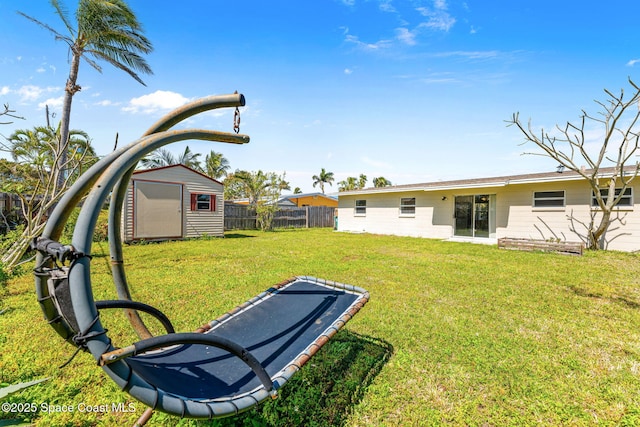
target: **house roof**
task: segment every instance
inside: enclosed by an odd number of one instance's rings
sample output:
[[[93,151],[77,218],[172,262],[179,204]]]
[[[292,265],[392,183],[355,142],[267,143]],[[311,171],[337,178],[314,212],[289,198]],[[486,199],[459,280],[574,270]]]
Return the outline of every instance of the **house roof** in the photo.
[[[387,193],[414,191],[431,191],[470,188],[493,187],[502,187],[510,185],[565,181],[578,180],[586,179],[577,172],[567,170],[562,172],[550,172],[527,174],[494,177],[441,181],[372,188],[341,192],[339,196],[366,194]],[[600,168],[598,176],[603,177],[610,176],[614,170],[613,166],[608,168]],[[635,172],[636,166],[625,168],[626,171]],[[592,169],[583,171],[587,174],[593,173]]]
[[[133,175],[136,175],[154,171],[164,170],[174,168],[183,168],[189,171],[199,175],[221,185],[225,185],[223,183],[215,179],[196,170],[186,166],[182,164],[176,164],[174,165],[170,165],[153,168],[145,169],[141,169],[134,171]]]
[[[309,197],[322,197],[334,200],[337,200],[337,196],[332,195],[328,195],[320,192],[314,192],[312,193],[306,193],[292,194],[281,196],[280,201]]]

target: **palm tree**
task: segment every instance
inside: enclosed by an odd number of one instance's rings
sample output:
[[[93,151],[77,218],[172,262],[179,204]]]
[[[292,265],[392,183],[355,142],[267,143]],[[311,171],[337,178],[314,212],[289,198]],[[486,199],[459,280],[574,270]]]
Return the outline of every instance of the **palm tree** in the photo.
[[[186,146],[184,151],[176,158],[169,150],[162,148],[153,151],[148,157],[141,160],[141,165],[145,168],[153,168],[162,167],[180,164],[191,168],[198,171],[202,172],[202,168],[198,159],[202,154],[192,152],[190,148]]]
[[[176,162],[177,164],[181,164],[190,168],[198,171],[203,172],[200,162],[199,157],[202,155],[199,153],[193,153],[189,147],[190,146],[186,146],[184,151],[177,157]]]
[[[382,177],[374,177],[373,179],[374,187],[378,188],[383,187],[390,186],[393,184],[389,180],[381,176]]]
[[[52,33],[56,40],[61,40],[68,45],[71,58],[69,75],[66,85],[61,117],[61,130],[57,150],[59,154],[57,168],[63,172],[67,157],[71,107],[73,96],[82,89],[77,83],[80,62],[81,58],[100,73],[102,68],[96,61],[104,61],[124,71],[139,82],[144,85],[136,71],[152,75],[152,70],[141,55],[152,52],[152,44],[143,34],[142,28],[136,17],[124,0],[80,0],[75,16],[77,20],[75,28],[69,18],[68,13],[59,0],[49,0],[65,26],[67,34],[63,34],[41,21],[22,12],[18,13]],[[59,186],[64,180],[64,173],[60,173]]]
[[[358,188],[361,189],[365,187],[366,185],[367,180],[367,176],[361,173],[358,179]]]
[[[325,168],[322,168],[320,173],[319,175],[315,175],[311,178],[314,180],[313,185],[314,189],[318,183],[319,184],[320,184],[321,191],[324,195],[324,184],[327,183],[331,185],[334,180],[334,176],[333,172],[327,172],[326,173]]]
[[[177,164],[177,162],[173,154],[169,150],[162,148],[155,150],[146,157],[141,160],[140,163],[143,168],[154,168]]]
[[[266,191],[271,185],[269,173],[266,173],[261,170],[254,172],[236,170],[236,172],[230,175],[225,182],[225,187],[228,180],[231,187],[235,186],[239,187],[237,196],[241,197],[245,197],[249,199],[249,204],[255,206],[264,195]]]
[[[209,176],[215,179],[219,179],[227,176],[227,172],[230,168],[229,162],[222,153],[216,153],[215,151],[211,150],[210,154],[207,154],[205,158],[205,173]]]
[[[339,182],[339,191],[349,191],[358,189],[358,182],[357,178],[353,177],[347,177],[347,179]]]
[[[35,127],[31,130],[23,129],[16,130],[8,139],[10,146],[9,153],[14,161],[27,161],[30,165],[43,168],[50,174],[54,173],[54,165],[59,161],[55,158],[59,154],[57,150],[57,142],[60,137],[61,127],[59,123],[57,128],[42,126]],[[77,177],[89,166],[97,160],[95,151],[91,144],[91,140],[86,132],[79,130],[69,130],[68,147],[71,154],[68,158],[68,163],[72,163],[71,172]],[[69,168],[66,163],[64,169]]]

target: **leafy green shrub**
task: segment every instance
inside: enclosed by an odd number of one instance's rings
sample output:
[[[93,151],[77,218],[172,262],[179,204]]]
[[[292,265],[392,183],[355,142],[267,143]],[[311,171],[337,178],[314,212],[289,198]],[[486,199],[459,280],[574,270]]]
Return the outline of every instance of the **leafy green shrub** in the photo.
[[[93,237],[93,242],[103,242],[108,240],[108,210],[102,210],[99,215]]]
[[[2,293],[2,289],[6,286],[7,282],[10,277],[10,274],[6,271],[5,267],[1,262],[0,265],[0,296]]]
[[[20,237],[24,227],[23,225],[19,225],[15,230],[11,230],[4,234],[0,234],[0,254],[4,254]],[[3,289],[9,279],[22,273],[20,267],[15,267],[9,270],[8,266],[0,262],[0,289]]]
[[[99,214],[94,232],[93,239],[94,242],[108,241],[108,210],[103,209]],[[76,223],[80,212],[80,208],[75,208],[72,212],[65,226],[60,240],[63,242],[68,243],[72,241],[73,234]]]

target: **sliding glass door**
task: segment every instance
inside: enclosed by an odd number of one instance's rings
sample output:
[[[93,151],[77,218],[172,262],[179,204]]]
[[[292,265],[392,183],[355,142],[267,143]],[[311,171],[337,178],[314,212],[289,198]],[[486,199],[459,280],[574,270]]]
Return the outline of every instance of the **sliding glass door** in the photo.
[[[492,212],[496,209],[492,209],[492,197],[489,195],[469,195],[465,196],[455,196],[455,214],[454,235],[464,237],[475,237],[488,238],[494,231],[492,225],[493,221],[491,220]]]

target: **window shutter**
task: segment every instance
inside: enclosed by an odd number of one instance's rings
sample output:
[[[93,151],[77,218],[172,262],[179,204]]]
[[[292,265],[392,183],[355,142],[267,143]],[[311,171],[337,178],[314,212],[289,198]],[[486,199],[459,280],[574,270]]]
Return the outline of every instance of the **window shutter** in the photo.
[[[192,211],[195,211],[197,207],[197,195],[192,193],[190,195],[190,206]]]
[[[211,194],[210,197],[210,209],[213,213],[216,209],[216,196],[215,194]]]

